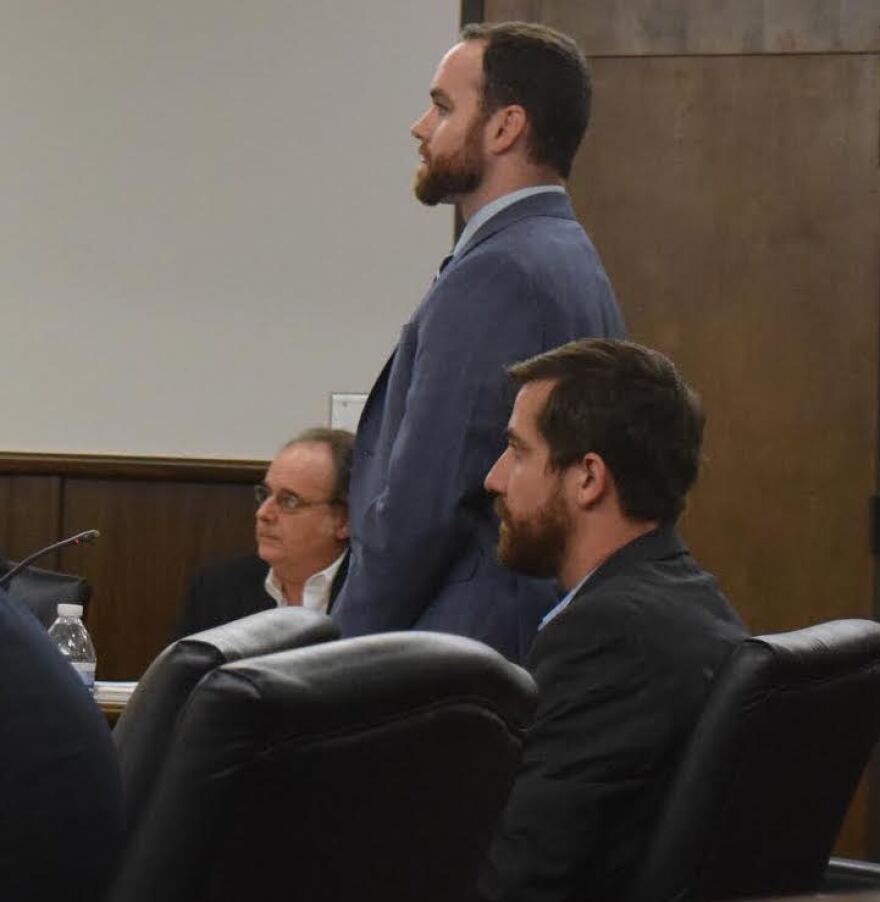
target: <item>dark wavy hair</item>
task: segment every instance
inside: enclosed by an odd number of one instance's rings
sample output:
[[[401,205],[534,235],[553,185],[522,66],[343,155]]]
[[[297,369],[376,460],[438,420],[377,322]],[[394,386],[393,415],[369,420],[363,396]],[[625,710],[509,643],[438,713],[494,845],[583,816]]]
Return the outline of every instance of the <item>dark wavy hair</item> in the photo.
[[[673,523],[684,509],[686,497],[698,474],[705,417],[697,394],[684,382],[670,360],[658,352],[628,341],[590,339],[573,342],[510,367],[508,373],[517,386],[543,379],[555,382],[537,421],[538,429],[549,446],[551,466],[556,470],[566,469],[592,451],[601,457],[612,473],[623,512],[633,519]]]

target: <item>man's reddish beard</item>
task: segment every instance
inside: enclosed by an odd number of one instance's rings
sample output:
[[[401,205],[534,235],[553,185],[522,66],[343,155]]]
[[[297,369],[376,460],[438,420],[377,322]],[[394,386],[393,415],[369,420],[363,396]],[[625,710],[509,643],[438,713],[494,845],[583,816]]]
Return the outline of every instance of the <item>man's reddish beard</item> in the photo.
[[[433,206],[448,201],[457,196],[469,194],[478,188],[483,179],[485,166],[482,150],[482,131],[486,120],[485,116],[478,112],[468,127],[462,146],[451,154],[433,157],[426,148],[422,149],[425,155],[424,165],[417,170],[414,181],[414,192],[417,199],[425,205]]]
[[[501,497],[495,499],[495,509],[501,521],[497,550],[500,561],[510,569],[533,577],[548,578],[558,576],[565,556],[567,540],[570,533],[570,517],[564,504],[561,491],[557,489],[544,506],[529,519],[515,520]]]

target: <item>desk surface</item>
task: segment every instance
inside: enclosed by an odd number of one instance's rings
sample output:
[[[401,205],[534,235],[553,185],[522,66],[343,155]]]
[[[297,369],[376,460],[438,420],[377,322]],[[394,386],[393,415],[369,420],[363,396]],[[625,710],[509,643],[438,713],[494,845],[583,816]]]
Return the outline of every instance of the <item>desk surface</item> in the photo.
[[[111,725],[115,723],[123,711],[130,697],[137,685],[136,681],[115,682],[111,681],[96,681],[94,693],[95,700]]]
[[[819,893],[795,896],[757,897],[750,899],[749,902],[818,902],[818,900],[827,900],[827,902],[880,902],[880,890],[839,893]]]

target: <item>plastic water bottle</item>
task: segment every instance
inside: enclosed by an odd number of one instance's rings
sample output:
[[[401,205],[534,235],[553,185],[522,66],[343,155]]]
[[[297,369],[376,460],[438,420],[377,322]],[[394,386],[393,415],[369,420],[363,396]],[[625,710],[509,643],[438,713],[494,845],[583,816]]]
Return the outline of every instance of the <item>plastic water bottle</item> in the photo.
[[[49,629],[48,634],[62,655],[67,658],[90,692],[94,691],[96,663],[96,653],[90,636],[82,621],[83,606],[74,604],[58,604],[57,609],[57,618]]]

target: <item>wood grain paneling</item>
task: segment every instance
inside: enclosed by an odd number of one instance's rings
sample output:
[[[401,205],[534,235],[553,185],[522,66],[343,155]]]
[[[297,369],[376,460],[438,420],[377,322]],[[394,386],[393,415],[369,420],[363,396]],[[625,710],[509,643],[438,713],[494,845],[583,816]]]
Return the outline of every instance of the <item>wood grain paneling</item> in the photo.
[[[95,589],[87,620],[99,653],[99,677],[103,679],[136,679],[167,641],[193,571],[205,563],[254,549],[252,485],[262,478],[267,462],[119,457],[76,455],[0,454],[0,554],[16,560],[65,536],[92,527],[102,532],[98,544],[70,549],[41,560],[40,565],[85,575]]]
[[[873,0],[485,0],[484,9],[486,21],[522,20],[541,21],[575,36],[589,56],[618,56],[854,52],[880,51],[880,4]]]
[[[461,26],[471,23],[482,22],[484,18],[484,4],[483,0],[461,0],[459,7],[459,22]]]
[[[94,587],[88,622],[99,654],[98,676],[102,679],[136,679],[167,642],[193,570],[204,562],[253,550],[254,509],[251,486],[116,480],[66,479],[63,530],[66,534],[93,527],[102,531],[98,547],[63,551],[62,567],[84,575]]]
[[[21,560],[29,554],[54,542],[58,537],[61,513],[61,480],[58,476],[0,475],[0,558],[11,560]],[[56,553],[41,560],[40,565],[51,568],[59,563]]]
[[[694,549],[719,576],[757,633],[791,628],[834,617],[873,615],[873,562],[869,540],[868,500],[874,491],[877,410],[878,290],[880,283],[880,181],[876,164],[877,120],[865,114],[880,100],[880,69],[871,57],[842,56],[601,60],[595,66],[597,105],[594,130],[573,178],[574,202],[601,249],[634,338],[668,352],[703,395],[709,418],[703,474],[685,525]]]

